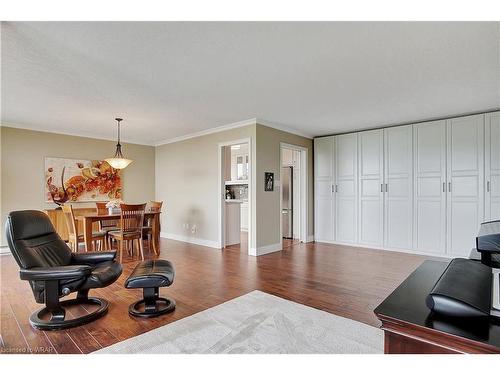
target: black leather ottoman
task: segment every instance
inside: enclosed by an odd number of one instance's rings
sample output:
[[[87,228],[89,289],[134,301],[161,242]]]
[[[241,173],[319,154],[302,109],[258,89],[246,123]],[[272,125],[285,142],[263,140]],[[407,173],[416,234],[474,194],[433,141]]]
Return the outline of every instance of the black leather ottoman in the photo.
[[[147,260],[138,264],[132,273],[127,279],[124,286],[129,289],[142,288],[144,298],[138,302],[134,303],[129,306],[129,314],[134,316],[147,318],[154,317],[167,313],[175,309],[175,300],[169,299],[159,296],[159,288],[170,286],[174,280],[175,272],[172,263],[166,260]],[[140,309],[141,305],[145,306]]]

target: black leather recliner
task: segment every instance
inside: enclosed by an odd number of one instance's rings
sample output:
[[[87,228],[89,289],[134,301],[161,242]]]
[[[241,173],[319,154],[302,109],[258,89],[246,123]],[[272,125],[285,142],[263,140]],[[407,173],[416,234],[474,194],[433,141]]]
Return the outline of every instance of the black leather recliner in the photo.
[[[78,326],[94,320],[106,314],[109,304],[106,300],[88,296],[89,289],[106,287],[116,281],[122,272],[122,265],[115,261],[116,251],[84,253],[73,253],[56,232],[50,220],[46,214],[40,211],[28,210],[10,212],[6,224],[6,235],[9,247],[20,268],[20,279],[29,281],[34,294],[35,300],[39,303],[45,303],[45,307],[33,313],[30,317],[30,323],[34,328],[46,330],[55,330]],[[77,304],[91,304],[98,305],[98,309],[84,316],[66,320],[64,306]],[[77,292],[76,299],[60,301],[60,297],[68,295],[73,292]],[[49,319],[43,319],[46,315],[51,315]]]

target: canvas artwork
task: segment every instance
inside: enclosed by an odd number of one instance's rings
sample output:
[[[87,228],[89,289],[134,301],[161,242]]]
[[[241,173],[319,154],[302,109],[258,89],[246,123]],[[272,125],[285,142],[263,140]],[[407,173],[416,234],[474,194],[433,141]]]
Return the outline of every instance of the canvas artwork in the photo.
[[[119,170],[113,169],[106,161],[92,160],[83,160],[47,157],[45,160],[45,192],[47,202],[53,202],[60,205],[68,201],[77,202],[100,201],[106,201],[112,199],[120,199],[122,191],[122,184]]]

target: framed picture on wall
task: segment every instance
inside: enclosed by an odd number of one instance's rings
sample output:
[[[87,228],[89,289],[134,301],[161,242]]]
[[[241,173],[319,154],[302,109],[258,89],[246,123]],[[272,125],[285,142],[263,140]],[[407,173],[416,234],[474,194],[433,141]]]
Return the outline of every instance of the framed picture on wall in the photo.
[[[106,161],[98,160],[86,160],[49,157],[45,157],[45,196],[46,202],[53,202],[57,204],[62,204],[67,201],[74,202],[106,201],[112,199],[120,199],[122,191],[122,182],[119,170],[113,169]]]
[[[265,172],[265,191],[274,191],[274,173],[272,172]]]

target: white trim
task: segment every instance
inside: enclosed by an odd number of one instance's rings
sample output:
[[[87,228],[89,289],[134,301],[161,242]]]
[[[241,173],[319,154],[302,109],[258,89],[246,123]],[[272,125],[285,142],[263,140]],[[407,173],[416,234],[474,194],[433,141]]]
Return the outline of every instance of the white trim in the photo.
[[[157,146],[184,141],[189,139],[216,133],[251,125],[260,125],[272,128],[313,140],[314,136],[289,127],[284,125],[274,123],[264,120],[256,118],[252,118],[250,119],[244,120],[208,129],[158,141],[146,142],[139,142],[124,138],[121,140],[126,144],[133,144],[149,146]],[[0,126],[50,133],[88,138],[101,140],[116,141],[116,138],[110,137],[90,135],[87,133],[77,131],[55,130],[32,125],[10,123],[3,121]]]
[[[285,125],[282,125],[264,120],[260,119],[256,119],[257,123],[257,124],[265,126],[279,130],[296,135],[306,138],[311,139],[315,137],[311,134],[302,132],[298,130],[289,127]]]
[[[279,205],[280,219],[280,243],[283,244],[283,232],[281,216],[282,208],[282,178],[281,174],[283,161],[282,158],[282,151],[284,148],[300,152],[300,188],[301,192],[300,197],[300,227],[299,240],[305,243],[309,242],[308,231],[308,202],[309,198],[308,191],[308,148],[302,146],[291,144],[284,142],[280,142],[280,151],[279,163],[280,167],[279,171],[280,207]]]
[[[94,139],[98,140],[111,141],[116,143],[117,139],[116,137],[95,136],[87,134],[83,132],[79,132],[77,131],[73,132],[69,131],[56,131],[52,129],[42,128],[38,126],[16,124],[10,123],[4,121],[0,123],[0,127],[6,127],[18,129],[28,130],[61,135],[73,136],[78,137]],[[121,138],[122,145],[131,144],[147,146],[155,147],[155,142],[138,142],[125,138]]]
[[[252,207],[254,204],[254,200],[252,195],[254,190],[253,173],[253,164],[252,160],[253,156],[252,141],[252,137],[239,139],[218,143],[218,248],[224,248],[225,246],[225,184],[222,172],[223,161],[222,148],[228,146],[239,144],[248,144],[249,173],[248,182],[248,204],[249,208],[248,213],[248,254],[254,243],[254,238],[253,234],[255,230],[256,226],[253,225],[252,218]]]
[[[308,235],[307,238],[307,243],[313,242],[315,241],[314,236],[315,235]]]
[[[264,246],[256,248],[255,247],[251,248],[249,248],[249,255],[254,256],[259,256],[275,252],[280,251],[282,250],[282,246],[281,242],[273,244]]]
[[[172,143],[180,142],[186,140],[220,132],[251,125],[257,125],[257,118],[252,118],[254,119],[249,119],[220,126],[188,134],[168,139],[163,140],[155,143],[155,146],[159,146]]]
[[[0,255],[4,255],[11,254],[10,248],[6,245],[1,245],[0,248]]]
[[[165,232],[161,232],[160,237],[169,239],[188,243],[207,247],[216,249],[220,249],[220,248],[217,241],[208,240],[204,239],[180,235],[172,233]]]
[[[261,119],[255,118],[244,120],[208,129],[196,132],[190,133],[185,135],[167,139],[154,143],[155,146],[159,146],[167,144],[179,142],[190,139],[225,131],[233,129],[247,126],[252,125],[260,125],[272,128],[283,131],[288,133],[297,135],[309,139],[313,139],[313,136],[311,134],[307,134],[292,128],[282,125],[266,121]]]
[[[387,251],[405,253],[405,254],[430,256],[435,257],[449,259],[456,257],[450,254],[439,254],[428,252],[421,252],[408,249],[402,249],[381,247],[365,245],[348,243],[344,243],[336,241],[324,240],[318,239],[313,242],[317,243],[321,243],[325,244],[346,246],[350,247],[367,249]]]

